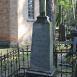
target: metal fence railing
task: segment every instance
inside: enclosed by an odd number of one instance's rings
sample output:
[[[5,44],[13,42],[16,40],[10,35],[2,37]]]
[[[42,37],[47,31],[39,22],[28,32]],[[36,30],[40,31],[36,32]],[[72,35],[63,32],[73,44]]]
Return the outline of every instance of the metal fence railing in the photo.
[[[18,73],[23,74],[21,73],[25,74],[27,70],[30,66],[30,60],[31,54],[31,50],[29,50],[29,46],[26,46],[25,50],[24,48],[22,48],[16,47],[18,48],[11,50],[13,51],[8,52],[8,51],[7,49],[7,53],[3,55],[2,54],[1,52],[0,56],[0,77],[18,77],[16,76],[20,74]],[[57,69],[57,77],[74,77],[75,75],[76,61],[75,63],[76,59],[76,54],[74,54],[72,50],[68,49],[58,49],[60,50],[56,50],[54,53],[54,57],[55,61],[54,59],[55,62],[54,63]]]
[[[57,77],[74,77],[75,73],[76,62],[76,58],[75,55],[77,55],[73,53],[73,50],[67,49],[59,49],[61,50],[56,50],[54,53],[54,55],[55,63],[54,63],[57,69]]]
[[[0,57],[0,77],[15,77],[15,75],[19,73],[20,71],[21,73],[21,68],[25,74],[25,69],[28,69],[29,68],[30,60],[30,55],[31,51],[27,50],[29,49],[27,45],[26,48],[26,52],[25,49],[22,48],[21,51],[19,47],[15,49],[14,49],[11,51],[9,53],[7,49],[7,53],[3,55],[2,54],[1,52]]]

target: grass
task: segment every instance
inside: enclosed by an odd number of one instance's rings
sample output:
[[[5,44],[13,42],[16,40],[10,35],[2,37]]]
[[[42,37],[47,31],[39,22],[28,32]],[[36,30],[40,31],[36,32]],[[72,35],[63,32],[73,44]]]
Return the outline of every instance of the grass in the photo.
[[[72,72],[72,67],[70,67],[62,66],[62,72],[66,72],[67,71],[68,72]],[[57,70],[60,71],[61,71],[61,66],[58,66]]]
[[[2,48],[4,49],[0,49],[0,56],[2,52],[2,55],[7,54],[7,50],[9,52],[14,50],[12,49],[17,49],[15,48]]]
[[[0,56],[2,52],[2,55],[7,54],[7,49],[9,53],[11,51],[14,49],[17,49],[15,48],[8,48],[4,47],[6,48],[0,47]],[[28,45],[31,45],[31,43],[26,43],[22,46]],[[21,47],[20,46],[20,48],[21,48]]]
[[[25,45],[31,45],[31,43],[25,43]]]
[[[59,29],[59,27],[56,27],[56,29]]]
[[[28,52],[28,58],[27,58],[27,52],[24,52],[24,57],[23,57],[23,53],[20,53],[20,55],[19,55],[20,57],[19,57],[20,58],[20,66],[21,68],[28,68],[30,63],[30,55],[32,53]],[[18,55],[16,56],[14,55],[14,60],[13,60],[13,56],[12,56],[9,58],[9,68],[10,68],[10,70],[11,70],[11,67],[10,67],[11,66],[11,62],[12,62],[12,69],[14,71],[14,66],[15,68],[18,68],[19,66],[18,62],[17,62],[17,67],[16,67],[16,58],[17,58],[17,61],[18,61]],[[7,54],[7,49],[9,53],[10,51],[13,51],[13,49],[16,49],[16,48],[2,48],[2,47],[0,47],[0,57],[2,52],[2,57],[4,54],[6,55]],[[9,69],[7,68],[8,67],[7,59],[5,60],[6,61],[6,64],[5,63],[4,60],[2,61],[2,67],[3,69],[2,70],[3,73],[5,72],[5,66],[7,66],[6,68],[8,69],[6,71]],[[26,43],[26,45],[31,45],[31,43]],[[23,62],[23,58],[24,58],[24,62]],[[1,65],[0,65],[0,69],[1,69]],[[1,74],[1,70],[0,70],[0,74]],[[9,71],[11,73],[11,71]],[[25,63],[23,64],[23,63]]]

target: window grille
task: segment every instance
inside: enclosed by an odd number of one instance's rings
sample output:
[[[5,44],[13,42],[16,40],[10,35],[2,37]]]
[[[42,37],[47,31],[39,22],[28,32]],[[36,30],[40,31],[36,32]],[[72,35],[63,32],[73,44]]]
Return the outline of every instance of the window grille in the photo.
[[[28,0],[28,18],[33,19],[34,17],[34,0]]]

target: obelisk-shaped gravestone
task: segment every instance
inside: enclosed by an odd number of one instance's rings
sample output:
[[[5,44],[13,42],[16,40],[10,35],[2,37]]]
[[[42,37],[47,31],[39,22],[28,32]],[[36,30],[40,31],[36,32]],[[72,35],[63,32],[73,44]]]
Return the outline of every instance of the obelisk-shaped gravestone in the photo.
[[[40,16],[37,17],[37,21],[33,24],[33,29],[32,40],[31,55],[30,68],[27,72],[26,75],[27,73],[27,77],[56,77],[56,69],[53,65],[53,29],[51,23],[46,15],[46,0],[40,0],[40,9],[41,7],[40,12]]]

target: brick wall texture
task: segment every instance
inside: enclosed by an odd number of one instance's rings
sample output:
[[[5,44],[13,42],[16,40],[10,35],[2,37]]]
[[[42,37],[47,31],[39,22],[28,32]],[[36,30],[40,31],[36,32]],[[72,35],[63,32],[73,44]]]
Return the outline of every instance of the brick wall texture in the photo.
[[[28,0],[0,0],[0,41],[3,41],[16,42],[24,43],[29,41],[30,42],[32,41],[30,40],[32,37],[32,30],[34,21],[27,21],[28,19]],[[36,21],[38,14],[39,16],[39,6],[38,8],[39,4],[39,0],[33,0],[35,1],[34,4],[34,8],[35,6],[34,11],[34,18]]]
[[[9,20],[9,14],[8,10],[9,12],[8,4],[8,0],[0,0],[0,41],[9,41],[9,28],[8,24]]]

